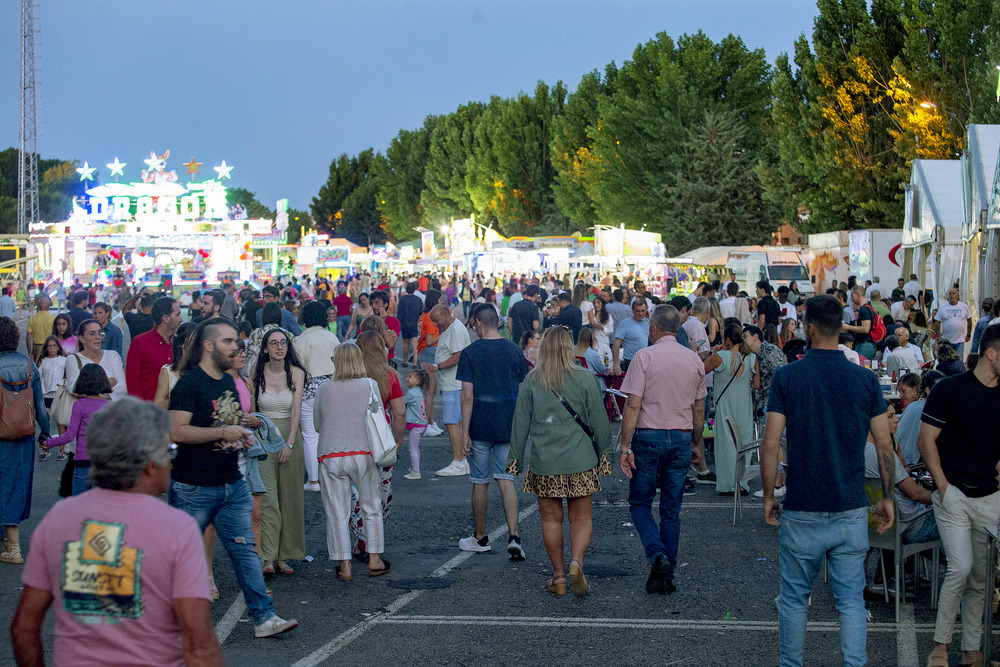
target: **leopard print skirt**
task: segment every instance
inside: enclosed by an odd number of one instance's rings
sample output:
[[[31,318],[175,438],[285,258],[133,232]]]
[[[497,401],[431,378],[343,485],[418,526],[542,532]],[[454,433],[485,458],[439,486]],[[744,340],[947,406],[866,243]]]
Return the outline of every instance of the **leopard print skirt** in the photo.
[[[575,498],[589,496],[602,489],[598,477],[597,468],[577,473],[545,476],[532,473],[529,467],[526,472],[523,492],[534,494],[541,498]]]

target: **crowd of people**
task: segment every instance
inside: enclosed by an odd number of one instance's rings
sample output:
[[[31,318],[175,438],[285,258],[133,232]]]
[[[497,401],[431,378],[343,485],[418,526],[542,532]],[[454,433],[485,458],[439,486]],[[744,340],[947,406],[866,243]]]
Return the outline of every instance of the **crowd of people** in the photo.
[[[326,519],[328,555],[341,581],[354,578],[353,561],[367,561],[369,577],[390,573],[384,527],[392,508],[394,466],[375,463],[372,418],[385,419],[396,448],[408,443],[407,483],[421,483],[421,438],[447,435],[453,460],[434,475],[470,477],[473,532],[457,544],[467,552],[492,551],[486,523],[490,482],[500,488],[511,560],[524,560],[515,477],[524,473],[523,493],[537,496],[544,546],[553,571],[545,586],[552,595],[588,593],[584,562],[593,530],[591,498],[616,465],[629,481],[629,511],[649,566],[646,593],[667,595],[675,590],[682,500],[704,483],[721,495],[750,493],[736,472],[739,447],[760,435],[764,514],[780,531],[781,594],[778,599],[782,664],[801,664],[808,595],[822,559],[827,558],[840,613],[843,663],[865,664],[864,590],[887,591],[905,582],[882,581],[868,548],[866,479],[882,488],[883,500],[872,509],[885,531],[897,517],[906,543],[942,539],[949,566],[943,586],[931,664],[946,664],[954,617],[983,611],[986,537],[979,528],[1000,522],[996,475],[1000,443],[984,423],[967,418],[997,408],[1000,364],[1000,303],[986,299],[977,322],[954,288],[937,304],[912,276],[887,295],[879,281],[835,283],[818,297],[760,281],[751,296],[734,279],[700,282],[691,293],[660,298],[631,276],[358,275],[337,280],[305,277],[258,288],[248,284],[186,292],[178,299],[162,289],[30,287],[23,290],[28,358],[17,352],[21,337],[9,304],[0,296],[0,373],[5,391],[30,389],[37,431],[1,439],[4,540],[0,562],[23,563],[18,526],[29,516],[34,467],[56,453],[64,502],[37,526],[24,572],[25,591],[15,623],[18,660],[35,655],[42,617],[56,603],[56,649],[70,657],[120,640],[111,625],[84,637],[73,619],[94,614],[141,620],[141,633],[173,633],[185,640],[157,645],[165,662],[196,655],[220,661],[215,637],[201,626],[219,592],[211,572],[217,536],[235,571],[258,638],[282,634],[298,624],[276,615],[266,578],[292,574],[305,555],[305,495],[319,492]],[[61,584],[59,568],[124,568],[134,587],[97,583],[78,589]],[[138,613],[138,588],[165,576],[164,571],[183,566],[196,572],[181,584],[165,582]],[[974,660],[983,628],[963,621],[963,656]],[[144,502],[127,512],[123,494],[167,495],[170,507]],[[149,525],[174,525],[183,554]],[[934,479],[933,493],[910,476],[918,467]],[[94,538],[62,553],[57,546],[81,536]],[[564,516],[569,519],[570,562],[563,549]],[[873,369],[892,382],[891,401]],[[620,420],[620,445],[613,443],[611,423]],[[93,551],[100,542],[114,555]]]

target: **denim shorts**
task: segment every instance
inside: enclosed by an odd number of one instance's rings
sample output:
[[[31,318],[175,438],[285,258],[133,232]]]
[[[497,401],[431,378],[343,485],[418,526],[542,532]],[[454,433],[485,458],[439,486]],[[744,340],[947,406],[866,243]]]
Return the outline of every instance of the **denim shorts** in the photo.
[[[461,390],[446,391],[442,390],[443,414],[443,422],[445,425],[452,424],[462,424],[461,398]]]
[[[475,484],[488,484],[490,480],[490,469],[492,466],[492,478],[498,480],[514,480],[514,475],[504,472],[510,448],[509,442],[500,443],[472,440],[470,453],[468,459],[470,470],[470,481]]]

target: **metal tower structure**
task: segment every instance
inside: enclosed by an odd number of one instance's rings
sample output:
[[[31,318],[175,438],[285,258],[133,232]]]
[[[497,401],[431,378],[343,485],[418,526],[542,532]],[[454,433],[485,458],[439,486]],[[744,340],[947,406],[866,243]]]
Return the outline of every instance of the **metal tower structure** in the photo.
[[[37,150],[37,103],[36,90],[34,37],[36,30],[34,26],[36,18],[34,0],[21,0],[21,7],[20,129],[19,138],[18,213],[18,234],[28,234],[31,224],[39,221],[39,204]]]

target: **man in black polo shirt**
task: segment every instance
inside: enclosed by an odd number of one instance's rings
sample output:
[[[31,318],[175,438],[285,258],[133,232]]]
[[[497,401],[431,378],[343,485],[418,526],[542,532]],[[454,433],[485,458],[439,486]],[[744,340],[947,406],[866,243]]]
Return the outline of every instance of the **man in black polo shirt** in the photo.
[[[537,285],[526,285],[523,298],[508,309],[508,323],[512,336],[512,342],[519,345],[524,332],[540,329],[540,313],[537,303],[539,299],[539,289]]]
[[[761,463],[765,521],[779,528],[780,594],[778,598],[780,665],[802,665],[809,596],[813,582],[825,557],[840,617],[841,664],[866,665],[867,614],[863,598],[865,583],[864,559],[868,550],[868,499],[865,489],[865,449],[869,431],[873,434],[878,456],[883,497],[875,510],[880,519],[879,533],[887,531],[893,523],[893,483],[894,459],[884,398],[874,373],[849,361],[838,348],[842,309],[837,299],[823,294],[806,302],[805,333],[809,348],[804,358],[775,370],[770,386]],[[782,432],[786,432],[787,472],[784,511],[775,503],[774,489]],[[811,659],[819,665],[835,661],[815,655]]]
[[[572,299],[569,293],[563,292],[557,297],[559,304],[559,313],[547,318],[545,323],[546,327],[551,326],[564,326],[569,329],[573,337],[574,343],[578,340],[580,331],[582,327],[582,313],[580,308],[572,304]]]
[[[766,324],[773,324],[776,328],[780,326],[781,309],[777,302],[772,295],[772,287],[767,281],[761,280],[756,285],[756,291],[758,298],[757,311],[757,326],[763,330]]]
[[[172,465],[169,503],[193,516],[202,532],[213,523],[219,538],[229,554],[255,626],[255,636],[259,638],[281,634],[297,626],[296,620],[285,620],[275,615],[272,599],[267,595],[261,567],[255,549],[251,523],[252,501],[247,484],[242,478],[238,466],[238,450],[253,443],[253,435],[240,424],[250,425],[257,419],[243,413],[233,378],[226,371],[232,367],[237,354],[237,331],[229,321],[218,317],[200,324],[190,342],[192,352],[198,352],[182,370],[183,374],[170,394],[171,441],[178,444],[177,455]]]
[[[987,529],[995,529],[1000,521],[1000,494],[995,476],[1000,455],[1000,434],[990,417],[1000,412],[1000,323],[986,327],[980,342],[980,358],[974,370],[943,379],[935,385],[923,408],[918,443],[921,456],[937,487],[932,496],[935,515],[948,562],[948,569],[941,589],[934,636],[935,646],[929,657],[938,660],[935,664],[946,664],[955,621],[960,608],[962,613],[962,664],[982,664],[981,646],[987,561]]]

